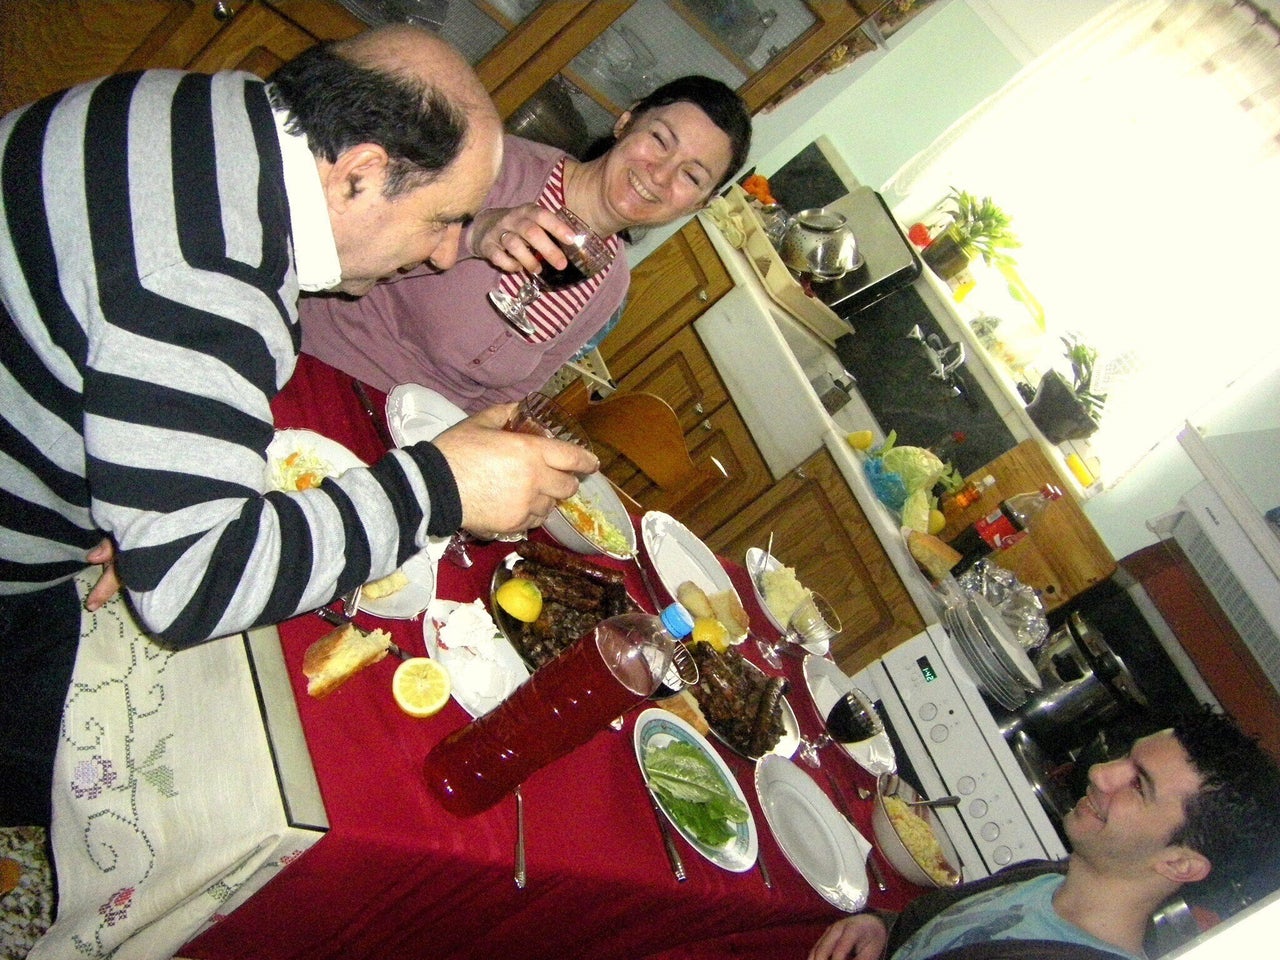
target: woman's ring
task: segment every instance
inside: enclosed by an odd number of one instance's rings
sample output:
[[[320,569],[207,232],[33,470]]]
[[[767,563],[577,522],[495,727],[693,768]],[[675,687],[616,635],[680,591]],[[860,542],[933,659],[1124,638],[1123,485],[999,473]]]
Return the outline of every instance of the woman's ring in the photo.
[[[505,238],[514,232],[508,229],[504,229],[500,234],[498,240],[499,246],[505,246]]]

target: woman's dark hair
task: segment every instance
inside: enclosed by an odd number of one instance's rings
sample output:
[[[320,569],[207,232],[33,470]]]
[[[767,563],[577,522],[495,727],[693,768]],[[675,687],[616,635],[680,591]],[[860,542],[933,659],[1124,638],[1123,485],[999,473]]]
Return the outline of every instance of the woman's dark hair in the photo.
[[[361,67],[339,55],[330,41],[315,45],[276,70],[269,78],[273,105],[289,112],[286,128],[293,134],[304,133],[313,154],[333,163],[344,150],[362,143],[376,143],[386,150],[391,160],[383,193],[390,198],[431,182],[456,158],[466,137],[466,114],[420,80]]]
[[[1203,781],[1200,791],[1185,804],[1185,821],[1169,842],[1198,851],[1211,862],[1211,871],[1205,879],[1184,889],[1186,893],[1225,915],[1240,905],[1240,898],[1255,899],[1280,885],[1276,860],[1280,857],[1280,766],[1250,737],[1241,731],[1231,718],[1208,709],[1179,718],[1173,725],[1173,733]]]
[[[735,91],[720,81],[705,76],[689,75],[671,81],[659,87],[631,107],[633,121],[652,109],[686,101],[700,108],[730,140],[731,156],[727,169],[711,192],[717,192],[745,162],[751,143],[752,129],[751,118],[745,103]],[[581,159],[590,160],[602,155],[614,146],[617,139],[611,136],[600,139],[593,143]]]

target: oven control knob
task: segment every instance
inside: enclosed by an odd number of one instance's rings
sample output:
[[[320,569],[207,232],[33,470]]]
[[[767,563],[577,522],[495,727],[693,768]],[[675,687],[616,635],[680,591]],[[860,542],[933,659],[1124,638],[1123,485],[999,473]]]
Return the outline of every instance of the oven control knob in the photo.
[[[938,711],[936,704],[929,702],[922,704],[919,711],[919,715],[922,720],[928,722],[932,721],[937,717]]]
[[[994,849],[992,853],[993,860],[997,865],[1002,866],[1009,864],[1013,858],[1013,852],[1009,847],[1002,845]]]
[[[975,818],[982,818],[987,814],[988,808],[988,803],[984,800],[979,798],[973,800],[968,807],[968,812]]]
[[[1000,827],[996,822],[988,822],[983,824],[980,830],[981,837],[988,842],[993,842],[999,838],[1001,832]]]
[[[937,724],[930,729],[930,739],[936,743],[942,743],[948,738],[950,730],[945,724]]]
[[[976,781],[972,776],[964,775],[958,781],[956,787],[958,793],[962,795],[968,795],[974,792],[977,785]]]

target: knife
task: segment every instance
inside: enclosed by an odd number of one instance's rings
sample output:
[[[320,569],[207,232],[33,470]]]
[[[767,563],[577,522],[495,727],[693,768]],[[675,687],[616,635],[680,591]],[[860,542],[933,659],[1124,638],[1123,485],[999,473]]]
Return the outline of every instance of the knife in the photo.
[[[646,790],[650,804],[659,828],[670,865],[675,879],[679,882],[685,882],[687,876],[681,855],[678,850],[664,814],[658,802],[653,787],[646,782]]]
[[[325,606],[312,611],[323,620],[335,626],[343,626],[351,623],[351,620]],[[392,641],[388,641],[388,650],[402,660],[409,660],[412,656]]]
[[[835,795],[840,811],[850,823],[854,823],[847,797],[841,785],[829,769],[825,769],[827,779]],[[879,891],[884,892],[888,889],[884,876],[875,858],[874,849],[867,854],[866,861],[867,869]]]

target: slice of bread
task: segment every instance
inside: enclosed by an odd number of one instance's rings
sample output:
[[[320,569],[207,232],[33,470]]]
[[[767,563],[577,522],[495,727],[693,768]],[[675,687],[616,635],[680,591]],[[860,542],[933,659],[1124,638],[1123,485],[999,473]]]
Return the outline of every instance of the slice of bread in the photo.
[[[920,568],[935,582],[942,580],[958,562],[961,558],[961,554],[938,537],[910,529],[906,534],[909,552]]]
[[[684,720],[697,731],[705,736],[710,734],[710,727],[696,699],[689,690],[686,689],[672,696],[656,702],[657,706],[670,712]]]
[[[716,618],[710,599],[704,590],[690,581],[686,581],[677,586],[677,599],[689,612],[694,618],[705,617]]]
[[[352,675],[365,667],[382,659],[388,654],[391,636],[381,629],[367,633],[348,623],[335,629],[310,645],[304,654],[303,671],[308,680],[308,694],[317,698],[326,696]]]
[[[749,618],[738,596],[734,590],[730,589],[712,594],[709,599],[716,618],[728,629],[731,637],[736,638],[740,637],[746,633],[749,627]]]

